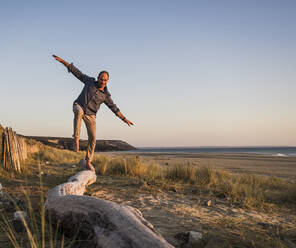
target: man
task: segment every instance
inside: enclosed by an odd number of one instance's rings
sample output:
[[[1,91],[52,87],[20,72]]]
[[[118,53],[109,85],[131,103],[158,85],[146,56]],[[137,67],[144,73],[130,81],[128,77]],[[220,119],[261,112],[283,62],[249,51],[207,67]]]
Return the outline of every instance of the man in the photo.
[[[109,73],[106,71],[101,71],[97,77],[97,81],[93,78],[86,75],[79,71],[72,63],[70,64],[66,61],[56,55],[52,55],[55,59],[63,64],[67,68],[69,73],[71,73],[83,83],[85,84],[84,88],[78,97],[73,103],[74,121],[74,130],[73,139],[74,137],[73,145],[74,151],[79,152],[79,140],[81,125],[81,120],[83,119],[87,129],[88,137],[88,145],[86,155],[86,164],[87,168],[95,172],[93,165],[91,163],[93,157],[96,144],[96,114],[99,109],[101,104],[104,103],[120,118],[129,126],[134,124],[123,116],[123,115],[111,99],[111,95],[108,90],[106,86],[109,80]]]

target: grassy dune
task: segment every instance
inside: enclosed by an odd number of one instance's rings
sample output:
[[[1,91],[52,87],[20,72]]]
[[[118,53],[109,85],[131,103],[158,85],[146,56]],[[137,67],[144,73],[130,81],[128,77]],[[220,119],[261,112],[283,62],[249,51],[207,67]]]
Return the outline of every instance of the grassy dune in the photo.
[[[226,198],[229,202],[238,204],[243,207],[265,210],[273,210],[273,208],[285,205],[295,205],[296,201],[296,183],[292,183],[280,178],[259,176],[247,174],[232,174],[230,172],[187,164],[168,166],[164,167],[157,164],[146,164],[142,162],[140,158],[136,156],[124,157],[119,156],[114,158],[106,156],[97,156],[93,162],[99,175],[119,175],[133,177],[137,177],[152,183],[178,183],[189,184],[196,189],[198,189],[220,198]]]

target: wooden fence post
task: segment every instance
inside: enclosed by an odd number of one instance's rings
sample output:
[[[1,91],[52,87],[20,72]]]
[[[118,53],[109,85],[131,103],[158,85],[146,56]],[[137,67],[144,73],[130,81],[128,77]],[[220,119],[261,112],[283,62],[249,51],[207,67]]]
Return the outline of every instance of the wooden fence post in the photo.
[[[0,125],[0,146],[2,146],[0,150],[1,153],[0,156],[2,164],[2,167],[7,170],[12,170],[20,174],[23,169],[22,167],[23,163],[22,163],[27,157],[27,152],[26,143],[24,138],[17,135],[16,134],[11,128],[7,128],[3,129]]]

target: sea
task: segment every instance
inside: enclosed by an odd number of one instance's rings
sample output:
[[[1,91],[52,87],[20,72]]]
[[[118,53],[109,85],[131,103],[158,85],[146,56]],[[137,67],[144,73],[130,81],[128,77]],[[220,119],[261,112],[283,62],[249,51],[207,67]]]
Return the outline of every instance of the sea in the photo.
[[[277,146],[273,147],[269,146],[264,147],[262,146],[258,147],[254,146],[250,147],[226,147],[221,147],[138,147],[137,150],[127,151],[128,153],[132,152],[133,153],[161,153],[176,154],[180,153],[181,154],[185,153],[196,154],[200,153],[201,154],[205,154],[209,153],[216,154],[252,154],[272,156],[291,157],[296,157],[296,147],[287,147],[281,146],[277,147]]]

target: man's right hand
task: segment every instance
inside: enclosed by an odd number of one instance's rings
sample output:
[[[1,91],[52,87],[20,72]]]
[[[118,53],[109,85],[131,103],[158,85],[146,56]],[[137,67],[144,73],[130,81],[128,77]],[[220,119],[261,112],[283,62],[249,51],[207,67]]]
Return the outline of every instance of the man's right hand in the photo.
[[[55,59],[63,64],[64,64],[67,68],[70,64],[61,58],[55,55],[52,55]]]
[[[64,62],[62,61],[64,60],[59,57],[55,55],[52,55],[57,61],[62,62]]]

